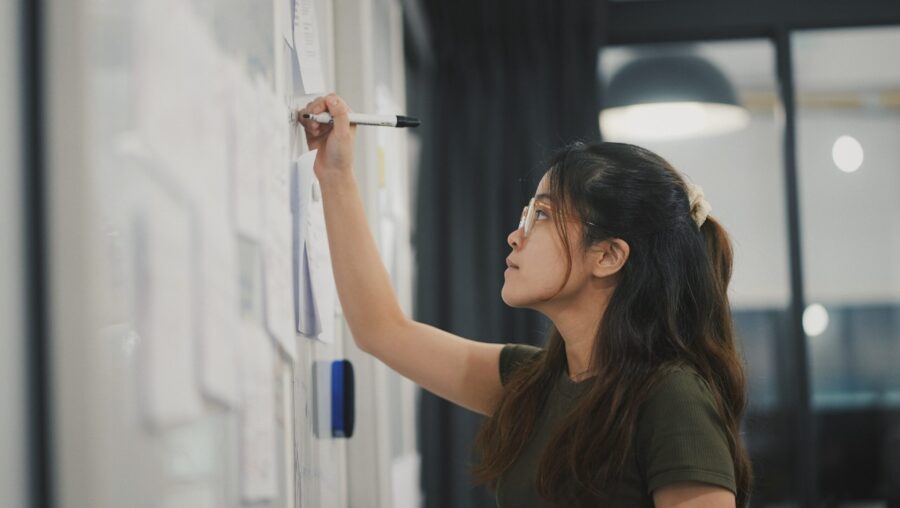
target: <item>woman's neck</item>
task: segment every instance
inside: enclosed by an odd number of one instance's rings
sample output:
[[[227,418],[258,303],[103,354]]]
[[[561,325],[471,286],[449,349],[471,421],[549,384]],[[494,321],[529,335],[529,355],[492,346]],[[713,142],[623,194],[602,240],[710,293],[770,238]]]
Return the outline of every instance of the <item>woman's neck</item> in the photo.
[[[597,334],[608,304],[616,286],[604,280],[595,280],[593,284],[564,301],[555,301],[552,308],[537,309],[547,316],[553,323],[565,343],[568,371],[569,378],[575,381],[584,379],[595,373],[593,362],[594,346],[598,339]]]
[[[582,313],[581,316],[576,315],[568,316],[558,316],[553,321],[565,344],[568,372],[569,377],[574,381],[584,380],[594,374],[593,351],[600,319],[596,319],[592,322],[585,320]]]

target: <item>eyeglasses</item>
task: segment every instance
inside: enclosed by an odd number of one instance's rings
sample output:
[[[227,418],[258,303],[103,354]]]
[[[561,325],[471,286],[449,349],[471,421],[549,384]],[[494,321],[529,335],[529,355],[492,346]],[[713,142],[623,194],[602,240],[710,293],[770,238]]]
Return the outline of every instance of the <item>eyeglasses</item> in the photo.
[[[519,230],[524,228],[524,236],[527,238],[533,228],[538,212],[546,214],[552,211],[553,207],[545,203],[539,202],[536,198],[532,197],[527,205],[523,209],[518,226]],[[592,226],[597,227],[594,223],[580,219],[579,221]],[[577,219],[569,219],[572,220],[579,220]]]
[[[538,208],[549,208],[542,203],[537,202],[535,198],[531,198],[527,206],[524,207],[519,222],[518,229],[524,228],[524,236],[527,237],[532,229],[535,221],[538,210]]]

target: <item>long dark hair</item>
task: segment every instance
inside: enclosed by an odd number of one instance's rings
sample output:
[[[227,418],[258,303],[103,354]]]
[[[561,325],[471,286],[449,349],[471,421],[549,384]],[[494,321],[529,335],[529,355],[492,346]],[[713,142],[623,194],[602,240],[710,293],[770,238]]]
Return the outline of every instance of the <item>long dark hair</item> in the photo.
[[[593,364],[599,372],[589,389],[560,424],[541,458],[536,479],[538,493],[550,503],[560,503],[569,487],[582,495],[599,496],[618,479],[635,437],[637,414],[668,366],[685,365],[693,368],[708,384],[729,439],[737,487],[737,507],[746,506],[753,474],[739,431],[746,400],[746,387],[742,363],[736,347],[727,290],[731,278],[733,254],[728,234],[712,215],[699,228],[692,218],[685,180],[668,162],[651,151],[629,144],[608,142],[596,144],[575,143],[559,151],[549,163],[550,192],[556,201],[554,219],[567,253],[571,252],[565,225],[567,213],[593,223],[582,228],[581,248],[609,238],[622,238],[631,248],[595,338]],[[485,420],[474,444],[482,460],[471,470],[476,481],[495,489],[498,479],[523,450],[551,390],[566,365],[565,344],[559,332],[552,328],[546,349],[536,360],[518,371],[505,385],[503,397],[492,415]],[[570,254],[566,263],[570,272],[572,263]]]

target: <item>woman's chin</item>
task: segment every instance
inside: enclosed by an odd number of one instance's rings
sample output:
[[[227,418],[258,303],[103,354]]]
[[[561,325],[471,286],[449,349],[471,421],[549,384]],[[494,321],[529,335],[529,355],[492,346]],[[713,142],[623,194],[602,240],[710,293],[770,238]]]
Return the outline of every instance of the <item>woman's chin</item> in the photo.
[[[516,308],[520,308],[524,306],[524,302],[519,299],[515,298],[515,296],[510,294],[505,285],[504,285],[501,291],[501,298],[506,305],[510,307]]]
[[[505,285],[504,285],[502,289],[501,290],[501,299],[507,306],[514,307],[516,306],[512,303]]]

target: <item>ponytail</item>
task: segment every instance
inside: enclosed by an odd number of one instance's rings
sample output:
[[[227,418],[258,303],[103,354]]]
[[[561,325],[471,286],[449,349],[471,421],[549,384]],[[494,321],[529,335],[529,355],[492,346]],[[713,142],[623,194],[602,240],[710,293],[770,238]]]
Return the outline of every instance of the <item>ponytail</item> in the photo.
[[[732,276],[733,254],[732,244],[729,235],[720,222],[709,215],[700,227],[716,284],[720,304],[712,306],[716,322],[724,328],[719,333],[730,338],[724,344],[728,352],[718,358],[718,369],[713,378],[718,380],[730,378],[726,383],[716,383],[716,389],[721,394],[717,399],[717,405],[724,416],[726,425],[729,429],[729,439],[735,465],[735,477],[737,488],[736,507],[746,507],[753,481],[752,465],[740,434],[741,417],[746,406],[747,392],[743,366],[735,348],[733,322],[727,295],[727,290]]]
[[[700,227],[700,230],[705,240],[707,252],[714,272],[718,281],[721,285],[723,292],[727,290],[732,276],[733,252],[730,236],[721,224],[711,216],[708,216]]]

